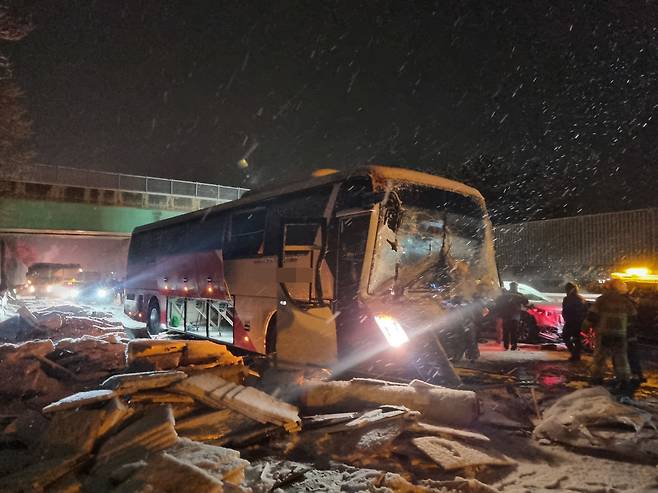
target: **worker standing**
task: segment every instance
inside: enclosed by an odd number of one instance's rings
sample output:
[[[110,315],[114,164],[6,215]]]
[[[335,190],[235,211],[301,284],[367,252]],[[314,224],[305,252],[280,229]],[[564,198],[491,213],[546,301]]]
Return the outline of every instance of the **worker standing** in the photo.
[[[524,307],[529,305],[529,300],[518,292],[518,284],[515,282],[510,283],[509,291],[503,293],[497,300],[495,309],[499,318],[502,319],[503,337],[503,345],[505,350],[509,349],[516,350],[518,341],[518,332],[520,323],[521,313]]]
[[[591,383],[600,386],[603,382],[603,374],[608,358],[613,359],[615,376],[618,383],[618,389],[622,395],[629,394],[630,370],[627,351],[627,329],[632,318],[636,316],[636,307],[626,295],[627,291],[626,284],[617,278],[607,282],[605,291],[594,303],[587,316],[587,320],[594,327],[596,335],[596,341],[591,374]]]
[[[587,314],[587,306],[585,300],[579,295],[577,286],[573,283],[569,282],[565,286],[565,296],[562,303],[562,314],[564,321],[562,336],[567,347],[571,354],[569,361],[579,361],[582,345],[580,333],[582,324]]]

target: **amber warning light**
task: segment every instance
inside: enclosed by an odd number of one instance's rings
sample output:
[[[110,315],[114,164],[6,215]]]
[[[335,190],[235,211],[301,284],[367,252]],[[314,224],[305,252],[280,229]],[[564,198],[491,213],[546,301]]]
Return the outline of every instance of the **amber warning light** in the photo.
[[[643,267],[635,267],[626,269],[622,272],[615,272],[611,273],[611,278],[615,279],[619,279],[624,281],[645,282],[658,283],[658,274],[651,273],[650,269]]]

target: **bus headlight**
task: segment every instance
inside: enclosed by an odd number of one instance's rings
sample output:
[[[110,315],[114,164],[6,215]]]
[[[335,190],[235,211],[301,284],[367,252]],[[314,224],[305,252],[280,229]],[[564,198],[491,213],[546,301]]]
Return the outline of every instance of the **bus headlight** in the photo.
[[[100,299],[105,298],[108,294],[108,290],[104,288],[98,288],[96,292],[96,297]]]
[[[388,315],[377,315],[374,317],[377,324],[390,346],[394,347],[398,347],[409,341],[409,338],[405,331],[396,319]]]

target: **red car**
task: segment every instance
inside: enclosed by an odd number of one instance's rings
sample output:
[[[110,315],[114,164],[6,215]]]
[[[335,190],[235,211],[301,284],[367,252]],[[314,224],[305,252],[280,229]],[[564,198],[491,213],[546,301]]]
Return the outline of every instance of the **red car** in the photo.
[[[526,284],[518,283],[518,292],[529,300],[530,306],[525,313],[522,313],[519,339],[524,342],[560,342],[561,338],[561,333],[564,322],[562,316],[562,304],[549,298],[549,297]],[[504,289],[509,289],[510,281],[503,281]]]

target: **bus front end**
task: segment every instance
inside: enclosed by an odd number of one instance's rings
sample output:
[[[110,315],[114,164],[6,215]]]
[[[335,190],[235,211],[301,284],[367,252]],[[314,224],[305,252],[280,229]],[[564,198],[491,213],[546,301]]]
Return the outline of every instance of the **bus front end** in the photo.
[[[349,330],[353,335],[347,345],[362,360],[359,366],[372,374],[399,375],[404,378],[412,377],[447,385],[457,385],[458,381],[450,362],[463,357],[477,357],[477,327],[486,311],[486,304],[498,294],[499,284],[493,249],[492,229],[481,196],[474,190],[453,182],[421,183],[404,180],[387,180],[381,184],[384,199],[374,206],[359,292],[361,311],[359,331]],[[364,339],[365,332],[371,335]]]

